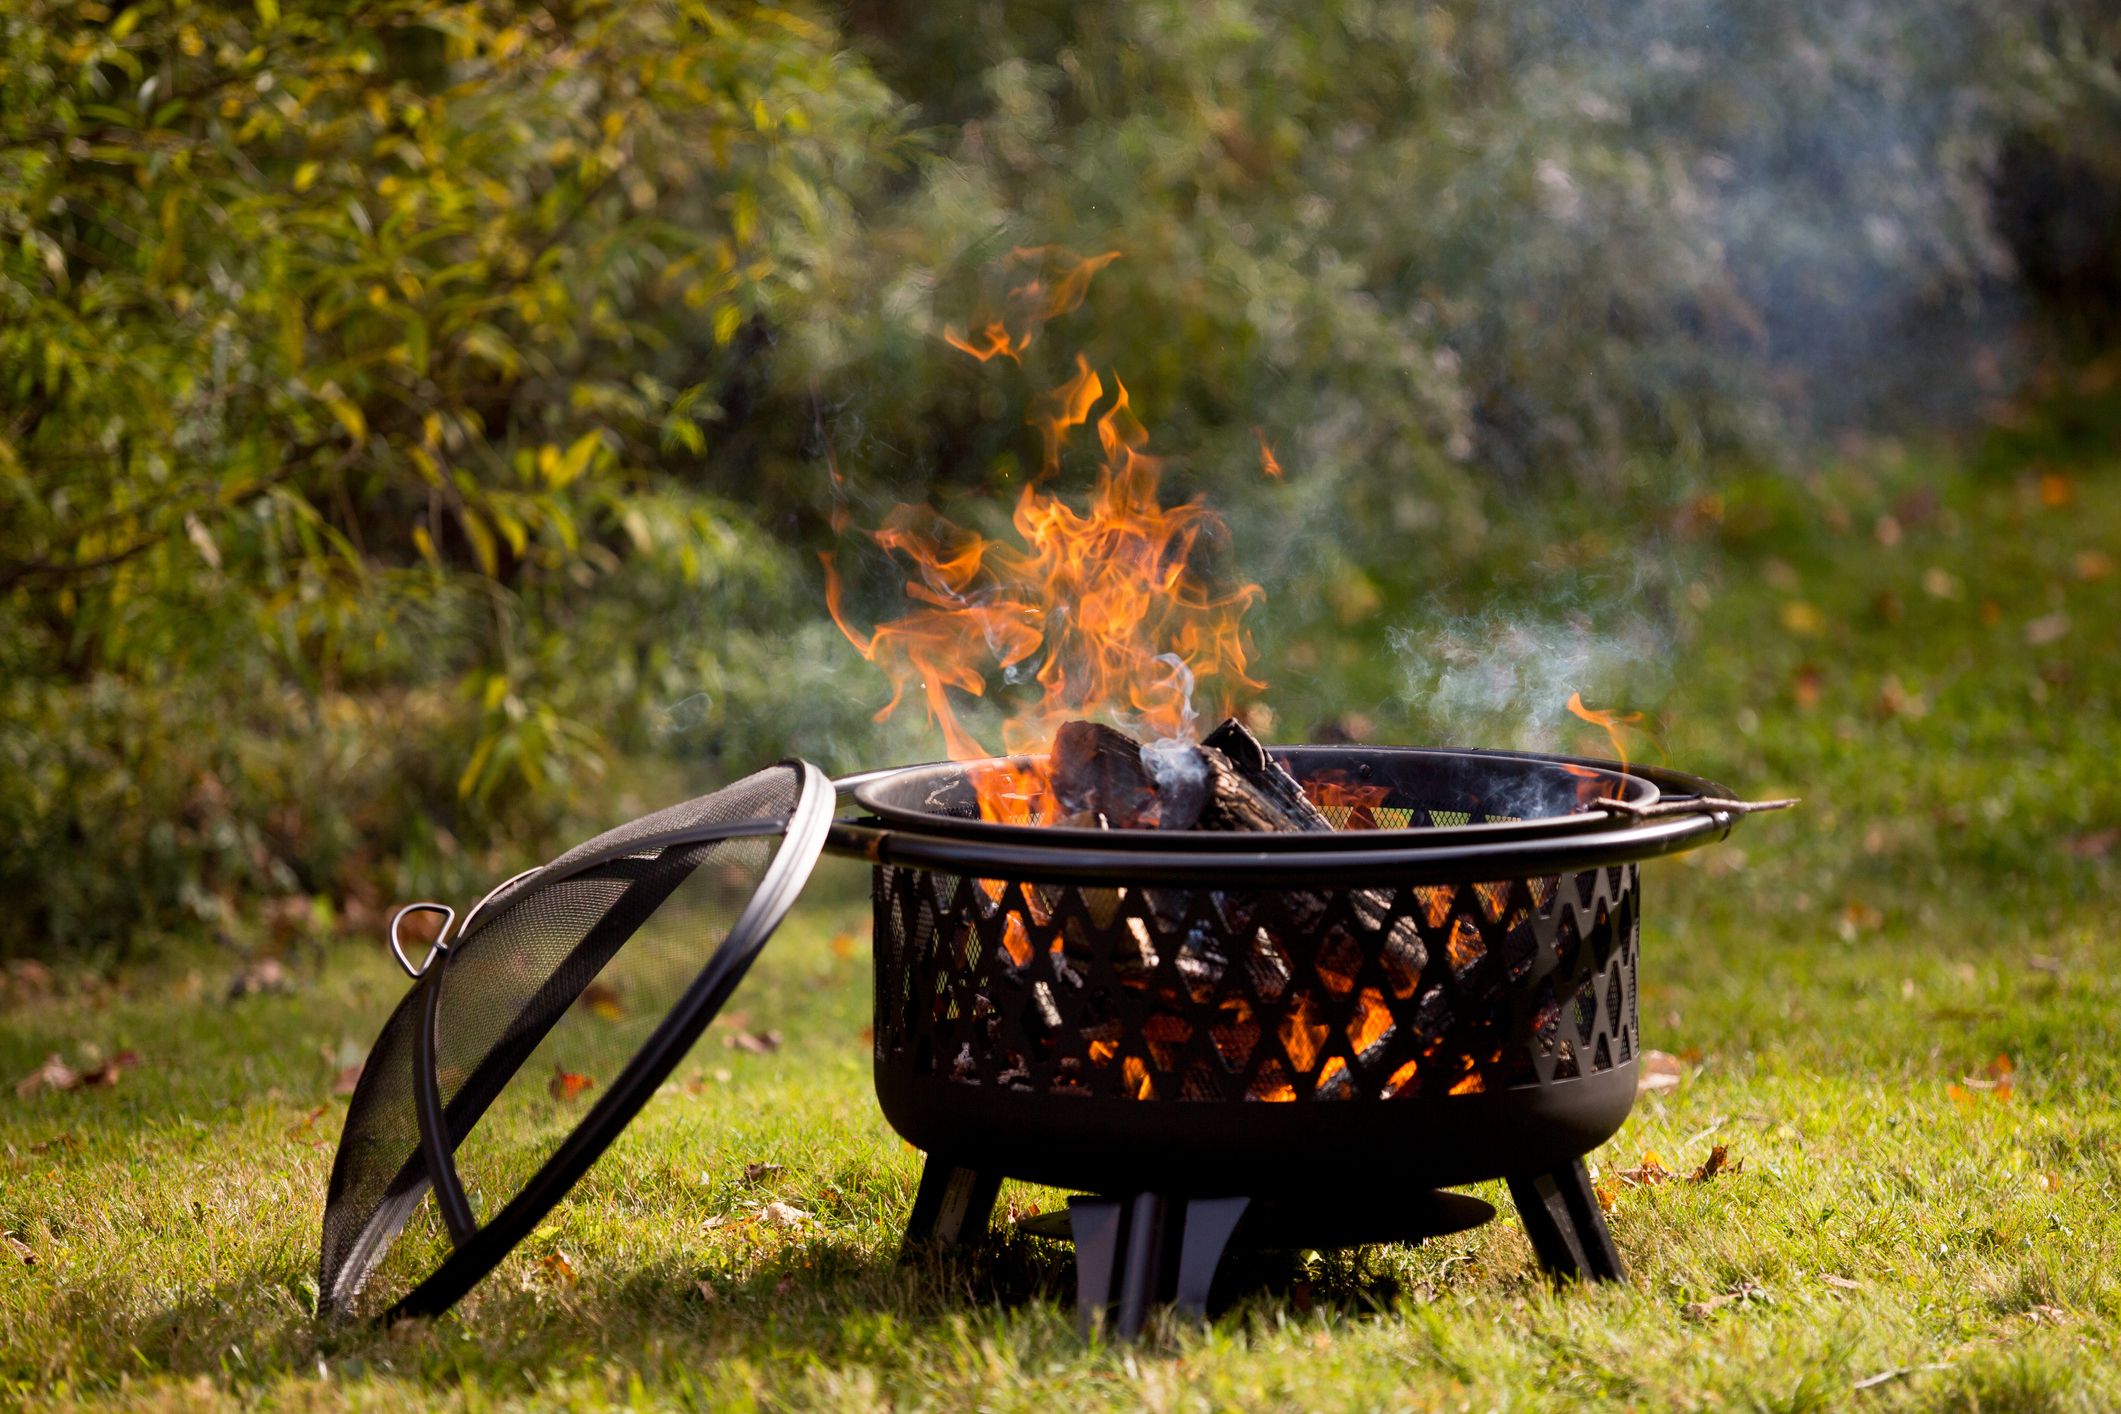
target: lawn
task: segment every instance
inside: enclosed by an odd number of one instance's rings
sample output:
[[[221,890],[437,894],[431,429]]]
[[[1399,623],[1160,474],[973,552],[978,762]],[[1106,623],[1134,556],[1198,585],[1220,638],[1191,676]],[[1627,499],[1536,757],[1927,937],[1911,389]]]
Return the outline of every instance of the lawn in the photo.
[[[2121,992],[2111,970],[2121,912],[2121,671],[2121,478],[2102,465],[1972,467],[1872,452],[1830,475],[1736,479],[1660,527],[1711,568],[1680,594],[1677,681],[1658,730],[1670,759],[1751,792],[1805,795],[1798,814],[1750,821],[1728,845],[1646,868],[1645,1042],[1682,1058],[1678,1089],[1647,1099],[1595,1161],[1631,1280],[1610,1289],[1550,1290],[1511,1216],[1478,1231],[1416,1247],[1304,1255],[1206,1329],[1160,1328],[1136,1348],[1082,1342],[1073,1331],[1066,1250],[1003,1232],[979,1257],[908,1269],[895,1256],[919,1161],[880,1119],[865,1075],[869,972],[861,872],[831,863],[737,1000],[749,1028],[785,1036],[768,1054],[727,1046],[720,1026],[549,1224],[448,1319],[386,1330],[314,1319],[318,1213],[345,1102],[331,1088],[404,987],[376,939],[296,953],[288,989],[227,1000],[230,954],[202,945],[124,964],[10,970],[0,1012],[0,1076],[27,1076],[50,1051],[80,1069],[129,1049],[139,1060],[115,1085],[0,1099],[0,1402],[65,1405],[1215,1407],[2102,1409],[2121,1406]],[[1544,546],[1553,563],[1619,555],[1609,524]],[[1058,1194],[1012,1187],[1009,1212],[1051,1207]],[[424,1208],[406,1242],[435,1252],[438,1224]],[[1720,1144],[1731,1164],[1704,1183],[1686,1177]],[[759,1217],[776,1200],[810,1215],[790,1226]],[[1638,1182],[1652,1155],[1673,1181]]]

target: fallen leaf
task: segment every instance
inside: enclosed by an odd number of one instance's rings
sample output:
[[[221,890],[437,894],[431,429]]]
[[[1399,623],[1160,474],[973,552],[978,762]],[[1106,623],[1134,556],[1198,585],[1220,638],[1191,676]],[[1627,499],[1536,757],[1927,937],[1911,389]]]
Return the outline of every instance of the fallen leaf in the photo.
[[[2062,1185],[2060,1177],[2053,1173],[2043,1173],[2037,1177],[2036,1186],[2047,1193],[2056,1193],[2061,1191]]]
[[[716,1214],[704,1219],[701,1225],[702,1230],[713,1230],[726,1224],[730,1220],[726,1214]]]
[[[1780,611],[1780,622],[1785,630],[1795,635],[1812,636],[1819,634],[1824,626],[1824,618],[1820,611],[1807,601],[1793,600],[1784,603]]]
[[[124,1050],[118,1052],[100,1064],[82,1073],[79,1082],[82,1087],[103,1087],[115,1085],[123,1072],[138,1067],[142,1060],[136,1051]]]
[[[772,1227],[791,1228],[802,1225],[810,1220],[810,1213],[787,1203],[776,1200],[766,1204],[760,1211],[759,1220]]]
[[[2121,843],[2121,828],[2109,827],[2078,836],[2069,841],[2068,848],[2073,855],[2084,858],[2103,857],[2112,852],[2117,843]]]
[[[1793,677],[1792,691],[1795,704],[1801,711],[1812,711],[1819,705],[1823,692],[1824,673],[1817,665],[1805,664],[1797,668]]]
[[[554,1282],[572,1284],[577,1278],[577,1274],[565,1252],[556,1249],[539,1260],[539,1267],[546,1277]]]
[[[2070,619],[2066,612],[2059,611],[2028,621],[2024,629],[2024,640],[2030,646],[2038,647],[2054,643],[2067,635],[2070,629]]]
[[[27,1098],[44,1089],[63,1091],[74,1089],[80,1082],[80,1074],[65,1064],[57,1052],[50,1053],[38,1066],[16,1084],[14,1093],[21,1098]]]
[[[856,935],[852,930],[843,929],[832,935],[829,945],[835,957],[843,961],[852,959],[858,950],[858,941]]]
[[[2030,1307],[2025,1314],[2035,1324],[2063,1325],[2066,1319],[2066,1312],[2058,1306],[2042,1303]]]
[[[2110,578],[2116,573],[2117,563],[2112,556],[2096,550],[2085,550],[2077,553],[2072,560],[2073,572],[2080,581],[2095,582]]]
[[[1611,1185],[1597,1182],[1594,1186],[1594,1195],[1602,1212],[1610,1214],[1616,1210],[1618,1202],[1618,1193]]]
[[[564,1102],[571,1101],[596,1085],[595,1080],[588,1076],[567,1071],[564,1067],[555,1064],[554,1073],[548,1084],[548,1090],[554,1099]]]
[[[1852,1279],[1834,1274],[1823,1273],[1820,1278],[1823,1284],[1845,1291],[1860,1291],[1865,1289],[1863,1283]]]
[[[1616,1176],[1625,1184],[1636,1187],[1651,1186],[1669,1181],[1674,1175],[1662,1165],[1660,1156],[1653,1150],[1646,1150],[1639,1165],[1635,1168],[1620,1170]]]
[[[1743,1159],[1739,1160],[1734,1164],[1728,1162],[1727,1145],[1715,1144],[1707,1159],[1690,1175],[1690,1181],[1697,1183],[1707,1182],[1720,1173],[1727,1172],[1735,1174],[1743,1171]]]
[[[724,1037],[724,1046],[751,1054],[762,1055],[770,1054],[778,1050],[782,1043],[782,1034],[777,1030],[767,1030],[762,1032],[738,1031]]]
[[[857,1034],[857,1038],[860,1044],[866,1048],[873,1047],[875,1039],[875,1031],[873,1025],[864,1025]]]
[[[755,1162],[746,1165],[743,1174],[744,1182],[749,1183],[756,1183],[762,1179],[783,1171],[783,1166],[777,1163]]]
[[[1925,593],[1934,598],[1942,600],[1957,600],[1963,589],[1958,578],[1940,566],[1932,566],[1924,572],[1921,582]]]
[[[294,991],[293,979],[279,958],[268,956],[248,963],[234,974],[227,989],[228,1000],[236,1000],[255,995],[286,994]],[[302,905],[306,911],[308,903],[305,898]]]
[[[2063,473],[2050,472],[2041,474],[2038,485],[2041,504],[2050,509],[2059,509],[2069,506],[2075,499],[2075,489],[2072,479]]]
[[[618,988],[599,979],[591,982],[578,997],[577,1004],[598,1017],[608,1020],[620,1020],[625,1014]]]
[[[1946,1093],[1948,1098],[1954,1102],[1966,1107],[1971,1107],[1975,1102],[1974,1093],[1962,1085],[1955,1082],[1947,1085]]]
[[[1678,1058],[1668,1053],[1653,1049],[1641,1052],[1637,1091],[1638,1097],[1669,1092],[1678,1089],[1682,1080],[1683,1068]]]
[[[694,1291],[702,1302],[708,1304],[713,1304],[719,1299],[713,1287],[706,1279],[700,1279],[694,1285]]]
[[[334,1077],[330,1087],[330,1093],[335,1096],[351,1096],[358,1086],[365,1068],[365,1061],[358,1061],[338,1072]]]
[[[1768,1303],[1771,1299],[1766,1289],[1748,1278],[1729,1290],[1703,1301],[1686,1303],[1681,1309],[1682,1315],[1690,1320],[1705,1320],[1722,1308],[1734,1304]]]
[[[34,1267],[37,1263],[37,1256],[34,1250],[12,1233],[0,1234],[0,1243],[4,1243],[8,1252],[27,1267]]]
[[[75,1152],[83,1148],[84,1142],[79,1135],[70,1130],[43,1140],[35,1141],[29,1147],[31,1153],[40,1154],[56,1151],[65,1152]]]

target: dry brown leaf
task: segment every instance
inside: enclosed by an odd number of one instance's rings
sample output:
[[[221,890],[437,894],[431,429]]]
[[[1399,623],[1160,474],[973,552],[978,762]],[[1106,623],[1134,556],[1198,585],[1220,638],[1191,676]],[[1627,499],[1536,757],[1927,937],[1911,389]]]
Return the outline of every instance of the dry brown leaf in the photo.
[[[2023,632],[2024,640],[2030,646],[2037,647],[2049,645],[2060,640],[2069,633],[2071,622],[2066,612],[2059,611],[2028,621]]]
[[[1793,701],[1800,711],[1811,711],[1818,707],[1823,694],[1824,673],[1816,664],[1805,664],[1796,669],[1792,683]]]
[[[1742,1172],[1744,1160],[1740,1159],[1734,1163],[1729,1161],[1727,1145],[1715,1144],[1705,1162],[1690,1174],[1690,1182],[1703,1183],[1712,1179],[1720,1173],[1728,1172],[1734,1174]]]
[[[738,1031],[724,1037],[724,1046],[751,1054],[762,1055],[770,1054],[778,1050],[782,1043],[782,1034],[777,1030],[768,1030],[760,1032]]]
[[[2078,579],[2085,582],[2098,582],[2112,577],[2117,571],[2116,561],[2111,555],[2095,550],[2085,550],[2077,553],[2072,560],[2073,571]]]
[[[238,970],[231,979],[226,995],[231,1001],[256,995],[287,994],[294,991],[293,979],[279,958],[267,956],[250,962]],[[305,899],[303,905],[306,911],[307,903]]]
[[[334,1077],[330,1087],[330,1093],[335,1096],[351,1096],[358,1086],[365,1067],[365,1061],[358,1061],[338,1072]]]
[[[783,1171],[783,1166],[777,1163],[755,1162],[746,1165],[743,1174],[744,1182],[749,1183],[756,1183],[762,1179]]]
[[[2038,485],[2041,504],[2050,509],[2059,509],[2069,506],[2075,499],[2075,488],[2072,479],[2063,473],[2048,472],[2040,475]]]
[[[1767,1301],[1769,1297],[1764,1287],[1748,1278],[1726,1292],[1711,1297],[1704,1301],[1686,1303],[1681,1309],[1683,1317],[1693,1320],[1705,1320],[1722,1308],[1734,1304],[1750,1304]]]
[[[1820,1278],[1823,1284],[1844,1291],[1860,1291],[1865,1289],[1863,1283],[1837,1274],[1822,1273]]]
[[[1637,1097],[1670,1092],[1679,1088],[1684,1070],[1679,1059],[1668,1053],[1655,1049],[1642,1052],[1639,1061]]]
[[[784,1228],[793,1228],[810,1221],[810,1213],[785,1202],[776,1200],[766,1204],[760,1211],[759,1220],[769,1226]]]
[[[719,1299],[713,1287],[706,1279],[700,1279],[694,1283],[694,1291],[702,1302],[708,1304],[713,1304]]]
[[[1617,1175],[1622,1183],[1633,1187],[1651,1186],[1669,1181],[1675,1176],[1663,1166],[1660,1156],[1653,1150],[1646,1150],[1639,1165],[1635,1168],[1620,1170]]]
[[[554,1099],[564,1102],[572,1101],[596,1085],[596,1081],[592,1077],[568,1071],[556,1063],[553,1075],[548,1083],[548,1090]]]
[[[37,1266],[37,1256],[34,1250],[12,1233],[0,1234],[0,1244],[4,1244],[9,1253],[27,1267]]]
[[[57,1052],[50,1053],[35,1069],[16,1083],[15,1092],[18,1097],[27,1098],[45,1089],[64,1091],[74,1089],[80,1082],[80,1074],[65,1063]]]
[[[555,1283],[572,1284],[577,1278],[577,1274],[565,1252],[556,1249],[542,1258],[539,1263],[540,1269],[547,1278]]]
[[[123,1072],[138,1067],[142,1060],[136,1051],[124,1050],[116,1053],[100,1064],[82,1073],[79,1082],[82,1087],[105,1087],[115,1085]]]

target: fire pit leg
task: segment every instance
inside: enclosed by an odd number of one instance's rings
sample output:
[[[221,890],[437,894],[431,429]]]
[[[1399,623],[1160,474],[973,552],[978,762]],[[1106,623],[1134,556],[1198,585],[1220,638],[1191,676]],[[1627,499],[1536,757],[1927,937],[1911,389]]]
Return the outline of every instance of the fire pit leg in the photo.
[[[1507,1181],[1539,1264],[1549,1275],[1561,1280],[1619,1281],[1625,1277],[1622,1262],[1605,1223],[1584,1162],[1580,1158],[1567,1167],[1535,1175],[1513,1175]]]
[[[986,1232],[1002,1181],[1001,1174],[956,1166],[931,1156],[925,1164],[905,1233],[902,1256],[927,1243],[957,1245],[976,1240]]]
[[[1169,1301],[1181,1316],[1203,1320],[1215,1272],[1249,1201],[1244,1198],[1181,1200],[1154,1194],[1138,1194],[1124,1200],[1078,1196],[1069,1200],[1070,1227],[1076,1253],[1078,1327],[1086,1337],[1102,1318],[1115,1339],[1130,1340],[1139,1335],[1151,1305]]]

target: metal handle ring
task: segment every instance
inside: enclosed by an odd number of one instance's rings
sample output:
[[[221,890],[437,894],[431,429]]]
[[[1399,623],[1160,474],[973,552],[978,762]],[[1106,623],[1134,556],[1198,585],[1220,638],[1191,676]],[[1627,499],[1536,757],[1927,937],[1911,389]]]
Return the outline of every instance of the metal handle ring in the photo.
[[[392,917],[389,927],[389,942],[392,953],[403,970],[414,980],[421,978],[440,954],[446,952],[456,915],[454,909],[445,904],[423,901],[402,906]],[[407,916],[418,912],[440,913],[445,918],[442,927],[424,959],[416,966],[408,959],[400,934],[401,923]]]

